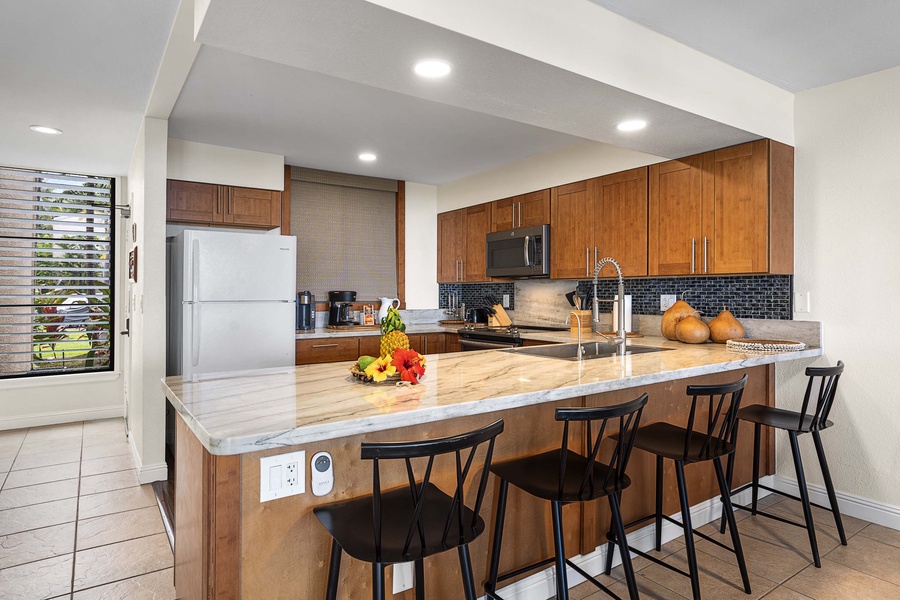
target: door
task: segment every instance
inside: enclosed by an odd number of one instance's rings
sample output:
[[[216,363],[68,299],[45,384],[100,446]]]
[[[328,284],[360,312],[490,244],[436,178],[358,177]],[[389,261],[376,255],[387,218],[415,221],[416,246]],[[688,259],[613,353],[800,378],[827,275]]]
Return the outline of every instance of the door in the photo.
[[[287,302],[207,302],[182,305],[182,316],[184,325],[182,375],[189,377],[196,374],[278,367],[294,366],[295,337],[294,332],[294,304]]]
[[[444,283],[458,282],[462,280],[460,249],[462,245],[461,237],[463,224],[461,211],[453,211],[445,213],[438,214],[438,234],[437,238],[438,250],[438,283]]]
[[[167,221],[208,224],[213,223],[222,223],[224,218],[224,199],[219,196],[219,186],[211,184],[190,182],[174,180],[167,180]]]
[[[220,186],[220,193],[225,195],[227,207],[223,221],[230,224],[257,227],[277,227],[281,225],[281,207],[280,192],[260,189]]]
[[[685,275],[697,273],[698,243],[702,245],[702,155],[679,159],[649,166],[649,212],[648,243],[649,275]]]
[[[594,191],[597,180],[585,180],[551,189],[551,234],[550,238],[551,266],[551,278],[570,279],[592,277],[594,254]]]
[[[600,257],[610,256],[618,261],[624,276],[646,276],[648,267],[647,253],[648,207],[648,167],[642,167],[602,177],[599,181],[594,220],[597,234],[595,237]],[[600,277],[612,277],[616,275],[615,268],[611,265],[605,265],[600,273]]]
[[[464,282],[476,282],[491,281],[486,275],[486,236],[491,230],[491,203],[485,203],[464,209],[465,220],[464,225],[464,243],[461,253],[463,265]]]
[[[517,197],[518,206],[517,223],[518,228],[537,226],[544,225],[550,223],[550,212],[551,196],[549,188],[526,194]]]
[[[519,196],[496,201],[492,202],[492,232],[511,230],[515,228],[515,211],[518,204]]]
[[[279,236],[259,234],[203,231],[187,231],[183,233],[185,245],[184,260],[185,282],[183,296],[184,301],[247,301],[280,300],[294,302],[296,292],[296,238],[289,236]]]
[[[698,252],[699,272],[721,274],[766,272],[768,267],[768,168],[766,139],[704,154],[703,192],[704,200],[703,239]]]

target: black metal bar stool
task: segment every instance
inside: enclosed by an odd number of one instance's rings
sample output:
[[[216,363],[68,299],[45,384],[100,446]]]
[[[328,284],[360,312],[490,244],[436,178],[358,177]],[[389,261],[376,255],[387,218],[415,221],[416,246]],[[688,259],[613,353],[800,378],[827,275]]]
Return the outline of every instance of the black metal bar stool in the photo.
[[[476,600],[475,584],[468,547],[484,530],[484,521],[479,515],[488,478],[495,438],[503,431],[504,423],[500,419],[484,428],[457,436],[433,440],[395,443],[362,443],[361,459],[373,461],[373,495],[315,508],[314,514],[333,537],[326,600],[336,600],[342,551],[359,560],[372,563],[373,600],[385,600],[384,569],[389,564],[415,562],[417,600],[424,599],[424,558],[454,548],[458,550],[466,600]],[[455,454],[456,484],[452,497],[430,482],[436,457],[447,454]],[[408,484],[382,493],[378,460],[400,460],[405,461]],[[472,469],[476,451],[486,441],[488,445],[483,461],[474,507],[465,506],[464,490],[468,475],[477,471]],[[423,480],[416,481],[412,459],[427,459]]]
[[[758,515],[803,528],[807,530],[815,567],[821,567],[811,507],[815,506],[832,512],[842,545],[846,546],[847,542],[835,493],[820,435],[820,431],[834,425],[828,418],[833,404],[839,380],[845,365],[840,360],[835,367],[808,367],[804,373],[809,379],[800,412],[759,405],[751,405],[739,410],[738,419],[754,423],[753,477],[751,482],[731,492],[732,496],[751,487],[752,491],[752,506],[737,505],[733,507],[749,511],[754,515]],[[759,483],[760,443],[762,425],[784,430],[788,432],[798,483],[800,497],[785,493]],[[797,437],[806,433],[811,433],[816,449],[829,501],[830,507],[821,506],[810,501]],[[803,524],[758,510],[758,496],[760,488],[801,502],[805,520]],[[728,482],[732,481],[735,457],[731,456],[728,466]],[[817,395],[813,412],[809,413],[812,391],[817,388]],[[726,523],[724,515],[719,529],[724,533]]]
[[[497,583],[555,562],[557,600],[568,600],[567,565],[610,595],[619,598],[613,592],[566,558],[563,538],[562,505],[593,500],[606,496],[609,500],[613,524],[618,526],[624,540],[618,494],[632,483],[625,471],[643,408],[647,402],[647,393],[632,401],[621,405],[598,408],[567,408],[555,410],[555,420],[564,422],[562,444],[560,449],[493,465],[490,470],[501,479],[496,509],[496,520],[489,574],[485,589],[488,599],[503,600],[496,592]],[[498,572],[509,483],[529,494],[551,502],[555,553],[553,557],[502,575]],[[569,423],[573,421],[586,423],[586,457],[568,449]],[[613,447],[608,464],[598,461],[601,444],[610,419],[617,421],[619,435]],[[630,598],[635,600],[639,597],[630,560],[626,553],[623,561]],[[592,435],[592,423],[600,421],[596,439]]]
[[[639,429],[634,442],[635,447],[656,455],[656,500],[655,513],[625,525],[625,530],[652,520],[655,524],[655,548],[660,551],[662,520],[667,520],[683,528],[689,571],[685,572],[648,554],[622,544],[617,525],[610,528],[606,559],[606,575],[610,573],[616,543],[660,565],[690,578],[693,598],[699,600],[700,596],[699,575],[693,534],[735,553],[746,594],[751,592],[743,551],[732,511],[728,509],[727,516],[733,544],[732,548],[692,528],[688,496],[684,472],[685,464],[712,461],[726,508],[730,508],[730,497],[727,497],[728,486],[721,458],[734,452],[736,445],[738,411],[747,378],[746,374],[739,380],[732,383],[713,385],[693,385],[687,387],[687,395],[693,398],[686,428],[662,422],[654,423]],[[663,514],[663,468],[666,457],[674,461],[681,507],[682,523]],[[698,411],[698,401],[706,397],[706,416],[699,419],[701,430],[695,432],[694,427]],[[623,561],[628,552],[622,549]]]

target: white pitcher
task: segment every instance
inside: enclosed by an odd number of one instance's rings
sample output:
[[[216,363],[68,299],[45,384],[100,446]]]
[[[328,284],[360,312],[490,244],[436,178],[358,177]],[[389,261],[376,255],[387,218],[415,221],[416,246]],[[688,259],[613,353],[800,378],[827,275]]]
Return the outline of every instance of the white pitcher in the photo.
[[[399,299],[395,298],[381,297],[383,298],[379,298],[380,306],[377,317],[377,323],[380,324],[381,322],[387,315],[388,310],[390,307],[399,308],[400,304]]]

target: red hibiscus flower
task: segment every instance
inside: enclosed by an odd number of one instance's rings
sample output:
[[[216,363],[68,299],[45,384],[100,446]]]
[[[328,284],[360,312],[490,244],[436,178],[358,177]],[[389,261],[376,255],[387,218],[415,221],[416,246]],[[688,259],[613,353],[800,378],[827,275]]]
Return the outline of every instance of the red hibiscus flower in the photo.
[[[401,381],[406,381],[416,385],[425,372],[425,358],[414,350],[397,349],[393,354],[391,363],[401,375]]]

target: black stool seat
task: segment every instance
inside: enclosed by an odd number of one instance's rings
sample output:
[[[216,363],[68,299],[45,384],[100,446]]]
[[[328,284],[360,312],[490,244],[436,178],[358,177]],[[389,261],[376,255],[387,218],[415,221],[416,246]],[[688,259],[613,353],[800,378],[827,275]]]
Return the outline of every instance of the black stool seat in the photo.
[[[462,528],[459,523],[459,515],[455,510],[453,498],[431,483],[425,486],[423,503],[419,523],[427,543],[423,548],[419,534],[414,535],[408,551],[404,553],[408,533],[414,517],[416,505],[407,486],[383,492],[381,496],[382,523],[381,556],[376,556],[373,496],[368,496],[315,508],[313,512],[324,527],[350,556],[363,561],[390,563],[409,562],[470,543],[484,531],[484,521],[466,506],[462,507]],[[451,535],[442,541],[448,515],[452,515],[449,530]]]
[[[833,426],[833,422],[826,419],[820,423],[816,420],[815,415],[807,414],[803,416],[801,425],[801,416],[799,412],[755,404],[741,409],[738,414],[738,419],[786,430],[808,433],[814,429],[818,431]]]
[[[707,461],[730,454],[735,451],[735,446],[732,442],[711,443],[707,434],[694,431],[689,432],[685,428],[663,422],[657,422],[638,429],[634,447],[662,457],[681,461],[686,464]],[[687,444],[687,452],[684,451]]]
[[[610,469],[608,465],[594,461],[592,467],[593,481],[583,486],[585,475],[589,467],[588,459],[573,451],[567,450],[566,462],[567,466],[560,494],[559,478],[561,459],[561,449],[555,449],[544,453],[494,464],[491,469],[493,473],[527,493],[542,499],[567,503],[588,501],[620,491],[631,484],[631,479],[624,475],[621,480],[608,476]]]

